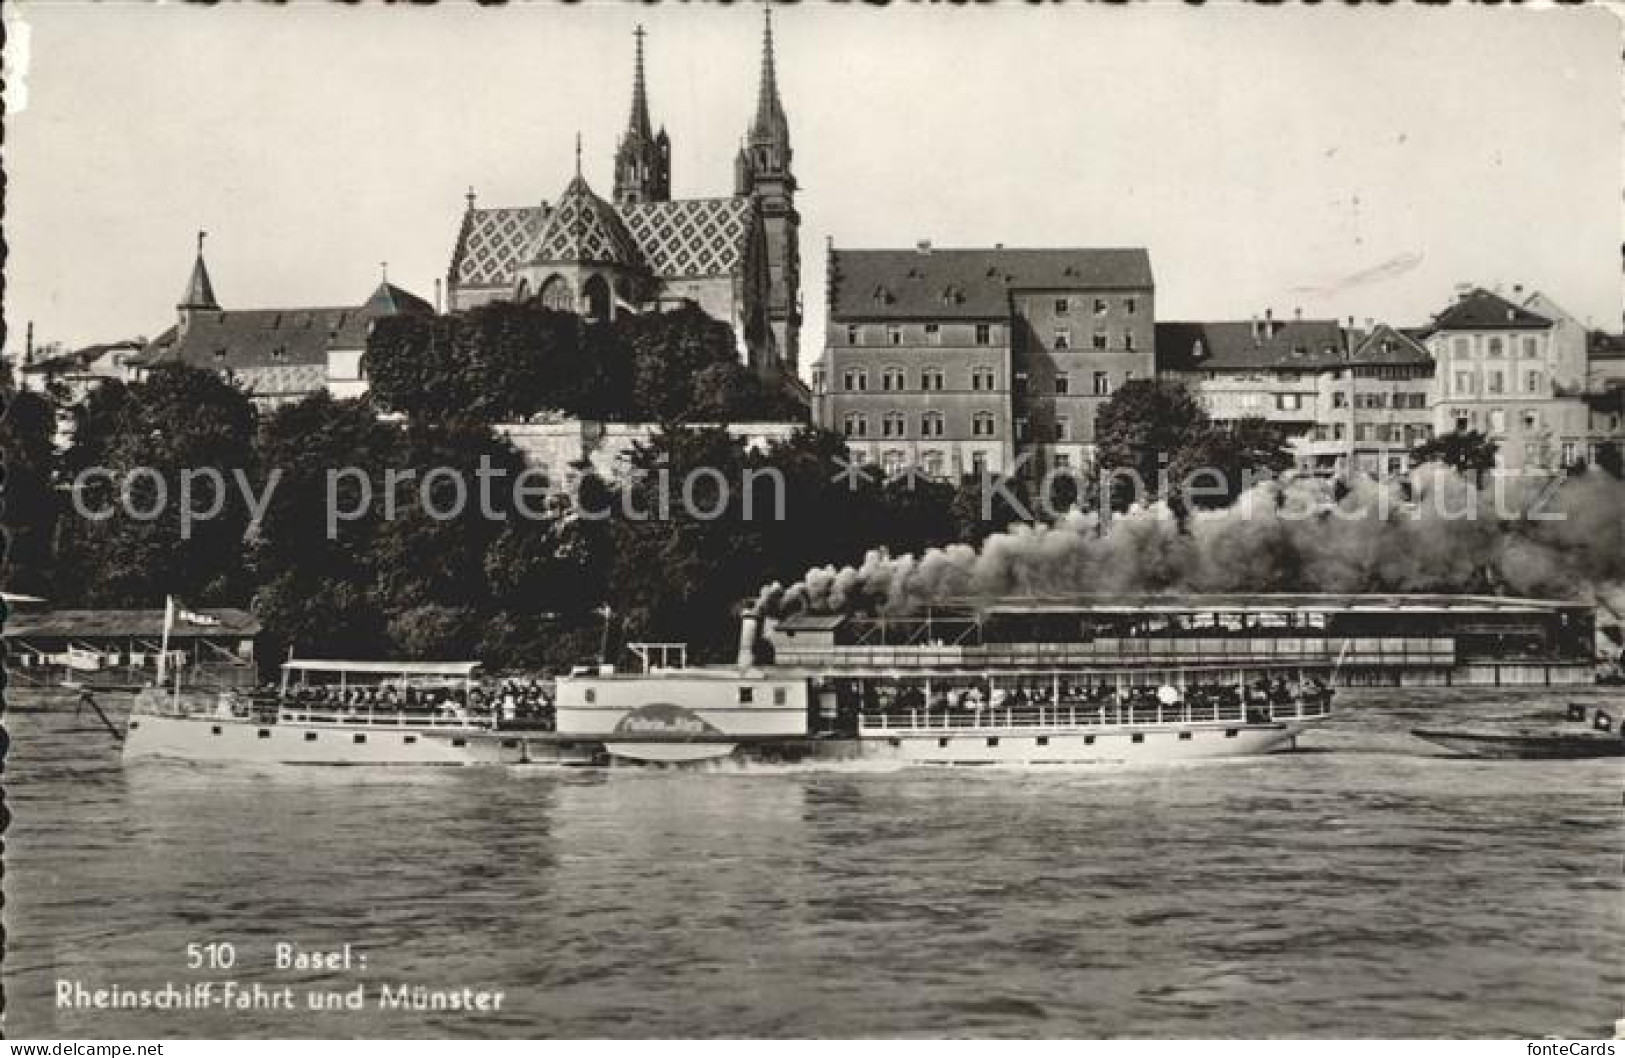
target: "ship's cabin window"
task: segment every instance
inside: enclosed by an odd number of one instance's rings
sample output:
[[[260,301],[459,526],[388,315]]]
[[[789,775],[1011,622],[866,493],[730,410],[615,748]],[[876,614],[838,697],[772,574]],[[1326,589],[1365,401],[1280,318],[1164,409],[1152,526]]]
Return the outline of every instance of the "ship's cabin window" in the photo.
[[[749,704],[753,702],[754,698],[754,692],[753,688],[747,687],[738,687],[738,700],[740,704]]]
[[[218,725],[213,725],[210,732],[215,736],[222,735],[223,731],[222,727]]]
[[[1235,738],[1238,734],[1238,729],[1226,729],[1225,734],[1225,738]]]
[[[938,739],[938,748],[947,748],[949,744],[949,739],[946,737],[942,737]]]
[[[988,737],[986,741],[987,747],[994,747],[998,746],[1000,741],[998,737]]]
[[[1038,736],[1035,740],[1037,746],[1049,746],[1049,736]]]
[[[257,737],[263,739],[267,739],[271,737],[271,733],[269,729],[259,729],[257,733]]]
[[[586,703],[591,704],[596,703],[596,690],[588,688],[584,692],[584,699]]]
[[[318,732],[305,732],[304,741],[311,742],[317,741],[318,736]]]
[[[1145,737],[1143,733],[1136,733],[1132,735],[1132,742],[1138,744],[1143,743]]]
[[[775,688],[773,694],[773,700],[775,705],[784,705],[787,701],[787,693],[786,688]]]
[[[1183,741],[1190,740],[1192,739],[1192,732],[1188,731],[1179,732],[1179,739]]]
[[[450,745],[454,748],[462,748],[466,746],[467,742],[466,738],[453,738]]]
[[[518,740],[512,739],[503,739],[501,743],[502,748],[509,749],[518,748],[519,744]]]
[[[403,743],[409,745],[415,744],[417,741],[417,736],[408,734],[403,737]]]
[[[1084,745],[1094,745],[1096,738],[1093,734],[1084,736]]]
[[[356,744],[362,744],[366,743],[367,739],[366,735],[362,733],[357,733],[353,735],[353,742]]]

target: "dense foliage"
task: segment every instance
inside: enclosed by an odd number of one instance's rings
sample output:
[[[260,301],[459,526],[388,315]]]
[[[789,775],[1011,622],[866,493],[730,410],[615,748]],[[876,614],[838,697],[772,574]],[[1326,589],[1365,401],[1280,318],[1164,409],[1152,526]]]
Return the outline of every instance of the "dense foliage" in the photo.
[[[1438,435],[1419,445],[1412,452],[1412,461],[1417,464],[1433,462],[1441,463],[1467,475],[1477,477],[1494,469],[1497,461],[1498,444],[1479,430],[1456,430]]]

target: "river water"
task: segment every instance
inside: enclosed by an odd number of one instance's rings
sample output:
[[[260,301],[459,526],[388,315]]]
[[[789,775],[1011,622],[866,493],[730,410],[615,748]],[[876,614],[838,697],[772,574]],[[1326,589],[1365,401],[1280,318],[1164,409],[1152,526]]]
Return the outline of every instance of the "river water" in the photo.
[[[1478,1036],[1605,1035],[1625,1012],[1625,762],[1477,762],[1446,757],[1404,733],[1411,724],[1530,714],[1581,694],[1347,691],[1335,718],[1291,754],[1142,771],[1103,767],[1056,772],[748,768],[707,772],[210,768],[165,764],[122,767],[112,741],[66,698],[11,697],[7,770],[5,1029],[10,1037],[396,1036]],[[365,986],[363,1011],[58,1009],[57,982],[134,989],[224,980],[329,993]],[[374,990],[404,984],[503,991],[500,1011],[378,1010]],[[326,950],[352,944],[351,969],[277,972],[272,948],[279,940]],[[232,944],[234,967],[188,969],[187,944]]]

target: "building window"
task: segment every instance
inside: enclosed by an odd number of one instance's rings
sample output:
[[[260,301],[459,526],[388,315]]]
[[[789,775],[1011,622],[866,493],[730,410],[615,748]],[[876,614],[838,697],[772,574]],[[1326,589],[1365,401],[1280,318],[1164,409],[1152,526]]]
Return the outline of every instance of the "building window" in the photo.
[[[1108,373],[1103,371],[1097,371],[1093,373],[1093,394],[1097,396],[1109,396],[1111,392],[1111,388],[1110,379]]]
[[[944,467],[943,453],[938,450],[928,450],[922,453],[921,466],[924,473],[933,478],[943,477]]]
[[[882,434],[886,437],[901,437],[905,435],[905,416],[900,412],[887,412],[883,418]]]
[[[1124,351],[1133,351],[1135,347],[1134,335],[1132,331],[1126,331],[1124,335]]]
[[[862,392],[867,390],[867,372],[862,369],[847,369],[843,375],[843,388],[850,392]]]
[[[1070,394],[1070,379],[1068,374],[1060,373],[1055,376],[1054,381],[1054,391],[1057,396],[1065,396]]]
[[[991,342],[991,326],[985,323],[975,324],[975,343],[978,345],[989,345]]]
[[[1542,373],[1538,370],[1530,370],[1526,373],[1525,386],[1526,392],[1530,394],[1537,394],[1540,392],[1542,383]]]
[[[1498,337],[1491,337],[1488,341],[1488,357],[1491,359],[1501,359],[1504,355],[1504,344],[1502,339]]]
[[[1334,409],[1342,409],[1347,407],[1348,401],[1348,394],[1342,390],[1333,391],[1332,398],[1332,405]]]
[[[1473,391],[1471,372],[1461,371],[1455,372],[1455,392],[1459,394],[1470,395]]]
[[[1071,348],[1071,334],[1070,330],[1062,328],[1055,331],[1053,339],[1053,348],[1059,350],[1066,350]]]
[[[1065,416],[1056,418],[1055,431],[1055,440],[1058,442],[1066,442],[1071,440],[1071,425],[1070,418]]]
[[[1490,410],[1489,417],[1490,432],[1498,435],[1504,433],[1506,426],[1504,410],[1499,408]]]
[[[894,325],[890,325],[886,326],[887,343],[892,346],[900,346],[902,343],[902,330],[900,326]]]
[[[979,478],[984,476],[986,472],[986,454],[982,452],[973,452],[971,458],[971,470],[972,474]]]
[[[1124,299],[1124,309],[1126,315],[1137,315],[1137,299],[1132,297]]]
[[[1527,336],[1522,339],[1523,355],[1527,358],[1534,358],[1538,356],[1538,348],[1537,339],[1532,336]]]
[[[931,411],[923,414],[921,418],[921,429],[923,437],[941,437],[944,433],[944,417],[941,412]]]
[[[1563,442],[1561,448],[1561,466],[1566,467],[1574,465],[1577,461],[1577,445],[1573,442]]]
[[[850,346],[857,346],[861,344],[861,328],[857,325],[848,325],[846,329],[847,343]]]
[[[1106,315],[1108,311],[1108,304],[1105,298],[1096,298],[1094,301],[1093,311],[1095,316],[1102,317]]]
[[[1054,314],[1057,316],[1065,316],[1069,315],[1070,307],[1070,300],[1065,297],[1055,298],[1054,305]]]
[[[929,367],[922,370],[921,383],[922,389],[926,391],[941,391],[944,387],[944,372],[939,368]]]
[[[925,325],[925,334],[928,345],[940,346],[942,342],[940,325],[935,323],[929,323]]]
[[[1277,409],[1283,411],[1297,411],[1301,409],[1302,403],[1302,395],[1294,393],[1277,394]]]
[[[1525,410],[1522,415],[1522,424],[1525,431],[1535,431],[1540,429],[1541,423],[1539,412],[1534,410]]]
[[[994,435],[995,429],[995,419],[992,413],[985,411],[979,411],[972,417],[973,435],[979,437],[990,437]]]
[[[1503,394],[1505,391],[1505,383],[1504,372],[1498,370],[1488,371],[1487,380],[1487,392],[1490,394]]]
[[[737,699],[739,704],[752,704],[754,701],[754,688],[742,686],[737,688]]]
[[[904,371],[898,367],[886,367],[882,373],[882,391],[901,391],[906,387]]]
[[[972,370],[972,389],[978,391],[993,391],[996,387],[996,377],[992,368],[980,367]]]
[[[1470,354],[1469,340],[1465,337],[1458,337],[1454,339],[1454,355],[1456,359],[1464,360],[1468,358]]]
[[[823,368],[819,367],[815,367],[812,374],[812,382],[813,388],[816,393],[823,393],[825,390],[825,373]]]
[[[1097,332],[1092,335],[1092,349],[1103,351],[1108,348],[1108,335],[1104,332]]]
[[[906,465],[907,460],[906,453],[900,450],[887,450],[882,457],[882,471],[889,477],[894,477],[901,473]]]
[[[1362,423],[1355,426],[1355,441],[1358,443],[1370,443],[1373,439],[1373,425]]]
[[[862,438],[868,435],[867,417],[860,413],[850,413],[844,417],[844,436]]]

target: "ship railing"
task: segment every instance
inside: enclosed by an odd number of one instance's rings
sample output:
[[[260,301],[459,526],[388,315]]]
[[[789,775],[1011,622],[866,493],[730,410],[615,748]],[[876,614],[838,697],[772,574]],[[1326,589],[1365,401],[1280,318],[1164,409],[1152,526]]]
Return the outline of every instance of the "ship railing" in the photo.
[[[1107,703],[1007,708],[996,707],[897,711],[862,714],[859,719],[861,731],[876,731],[936,729],[1057,729],[1192,723],[1241,723],[1247,720],[1245,706],[1229,703],[1194,703],[1143,705],[1122,705]]]
[[[492,726],[490,720],[466,715],[460,716],[421,712],[358,710],[354,712],[283,708],[277,711],[277,723],[314,724],[353,727],[399,727],[456,730],[484,729]]]
[[[1318,719],[1330,716],[1332,711],[1330,694],[1299,696],[1288,702],[1272,702],[1269,707],[1271,721],[1303,720]]]

